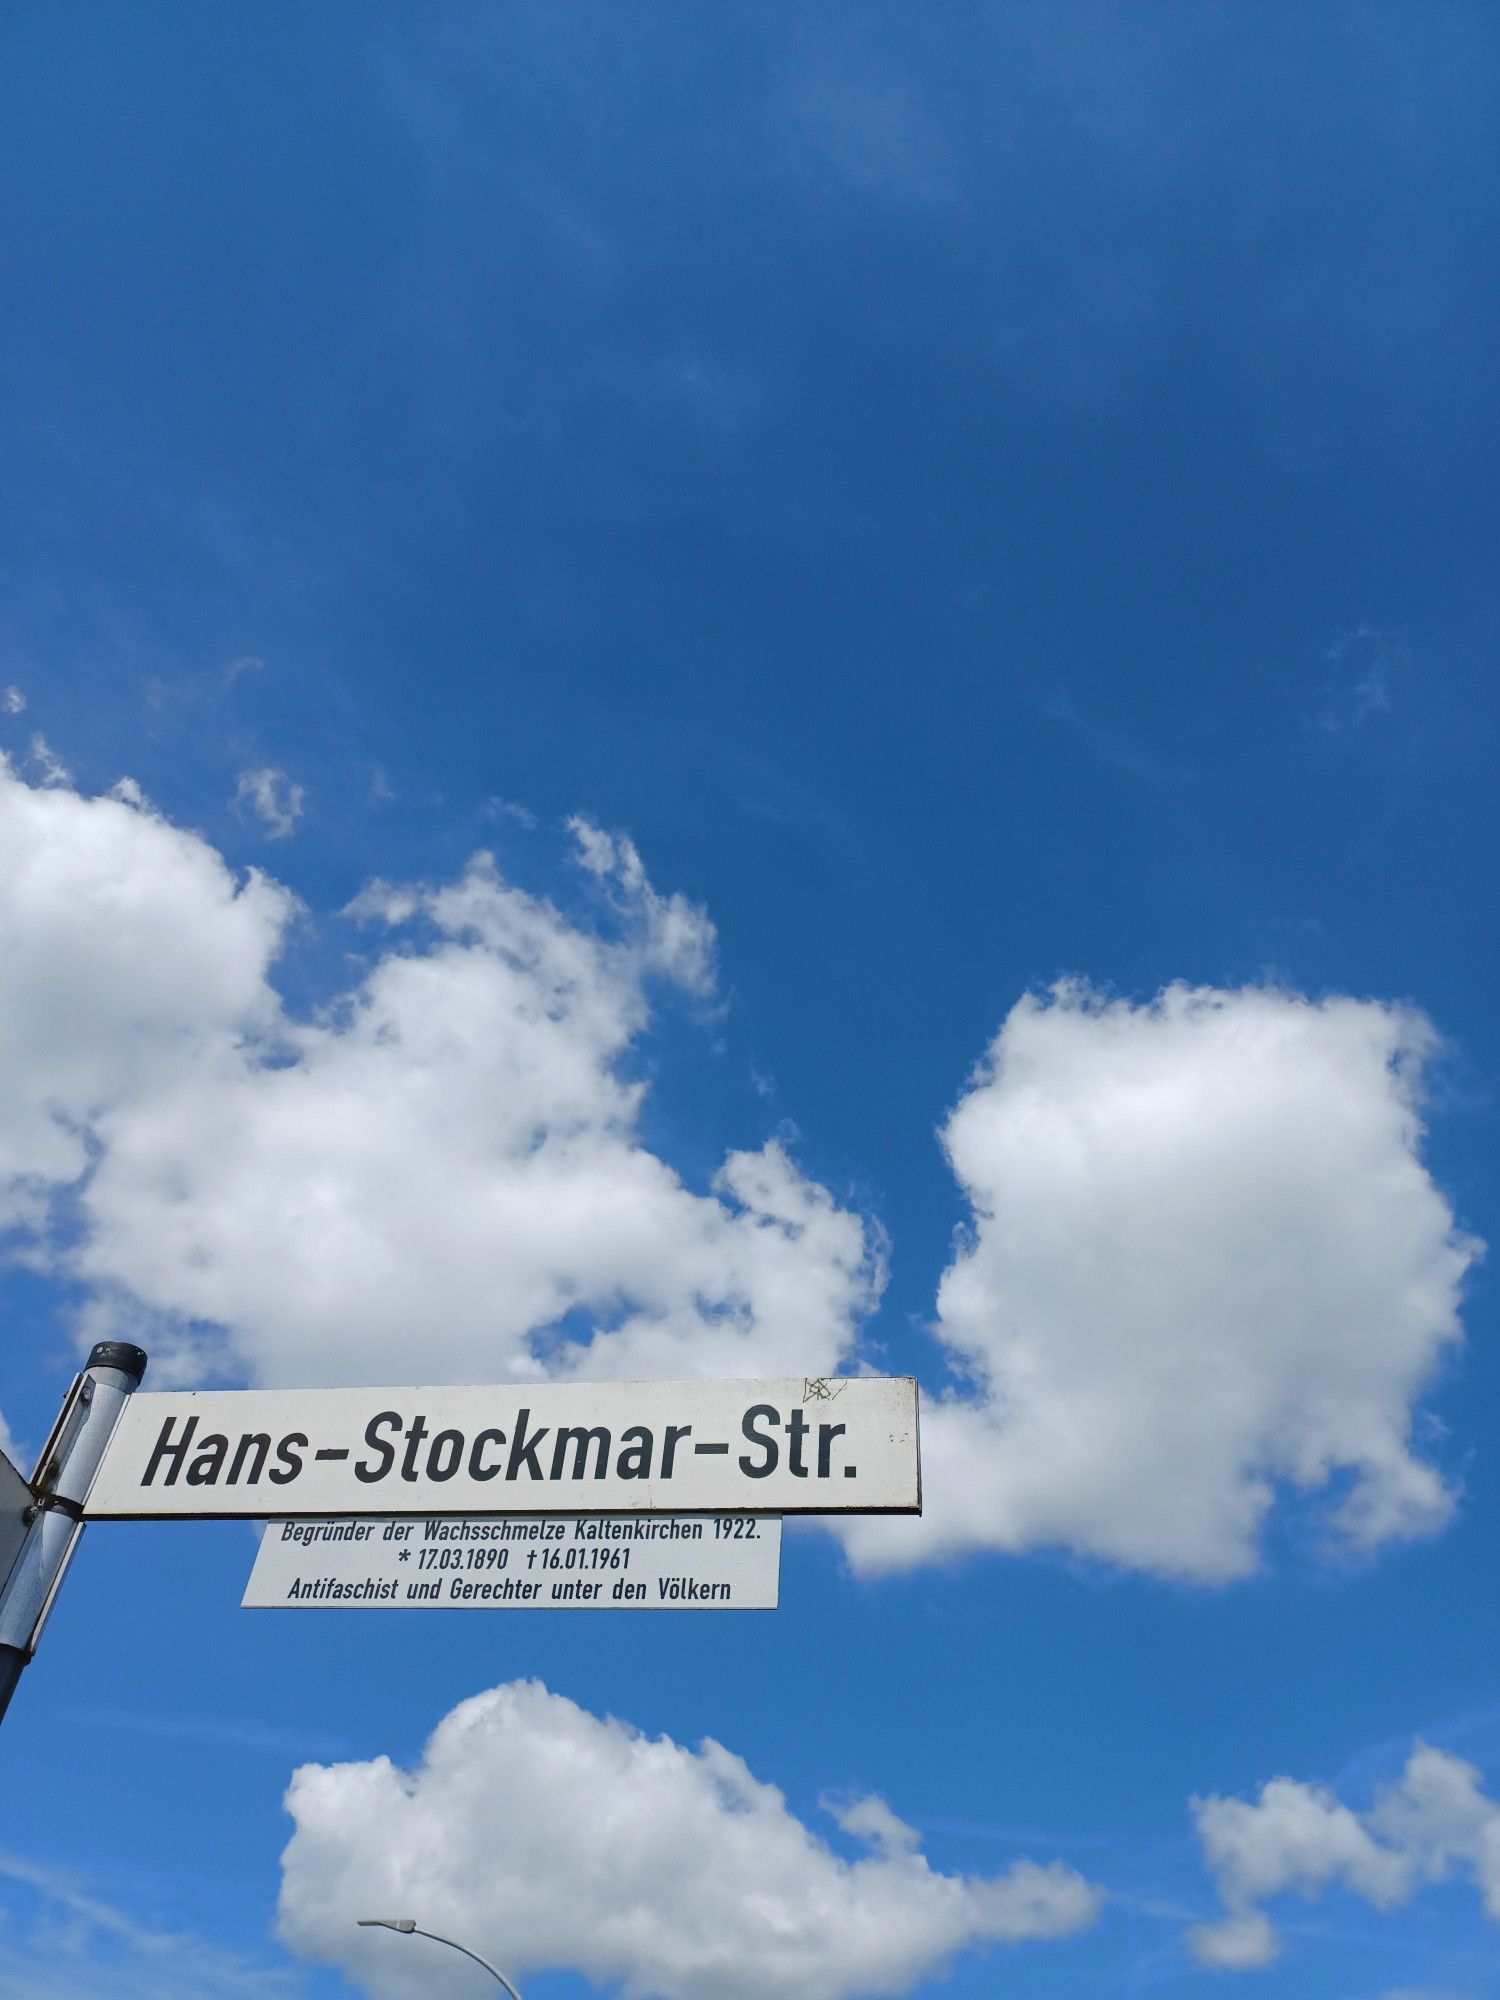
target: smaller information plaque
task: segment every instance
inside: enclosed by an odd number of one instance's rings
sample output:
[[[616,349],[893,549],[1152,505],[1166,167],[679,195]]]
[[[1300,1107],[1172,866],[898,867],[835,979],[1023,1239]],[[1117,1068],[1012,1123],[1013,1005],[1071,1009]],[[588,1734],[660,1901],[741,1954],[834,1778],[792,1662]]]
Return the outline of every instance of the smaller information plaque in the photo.
[[[246,1608],[349,1609],[507,1609],[511,1608],[774,1609],[778,1604],[781,1530],[779,1517],[727,1513],[688,1515],[366,1517],[316,1522],[285,1520],[268,1523],[241,1603]]]

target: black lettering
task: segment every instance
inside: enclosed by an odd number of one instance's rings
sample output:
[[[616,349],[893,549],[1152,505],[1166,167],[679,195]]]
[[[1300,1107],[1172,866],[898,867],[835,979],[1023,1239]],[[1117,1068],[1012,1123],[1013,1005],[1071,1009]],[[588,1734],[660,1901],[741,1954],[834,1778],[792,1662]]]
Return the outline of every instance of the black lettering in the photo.
[[[309,1444],[306,1434],[292,1433],[279,1440],[276,1453],[277,1463],[269,1473],[271,1483],[286,1484],[296,1478],[303,1468],[303,1453]]]
[[[583,1479],[590,1446],[595,1447],[596,1452],[593,1476],[598,1480],[607,1476],[611,1437],[609,1430],[603,1427],[564,1427],[557,1429],[550,1478],[558,1481],[562,1476],[567,1451],[570,1443],[575,1451],[571,1476],[575,1480]]]
[[[401,1472],[402,1479],[414,1483],[419,1477],[416,1462],[416,1455],[418,1447],[428,1434],[424,1415],[418,1415],[404,1433],[407,1441],[407,1448],[402,1461]]]
[[[691,1434],[691,1425],[674,1425],[668,1424],[664,1436],[661,1475],[664,1479],[673,1476],[675,1454],[678,1443]]]
[[[498,1462],[483,1467],[480,1462],[481,1453],[486,1444],[493,1443],[503,1447],[506,1442],[506,1433],[497,1429],[484,1429],[476,1436],[470,1453],[469,1466],[469,1476],[476,1481],[487,1481],[497,1476],[502,1468]]]
[[[637,1426],[628,1429],[621,1436],[621,1449],[617,1462],[617,1476],[622,1479],[650,1478],[654,1446],[654,1435],[648,1427]]]
[[[216,1483],[229,1449],[227,1434],[208,1434],[201,1440],[199,1449],[187,1471],[186,1480],[189,1484],[200,1485]]]
[[[374,1483],[384,1478],[390,1470],[396,1456],[394,1445],[379,1437],[380,1430],[400,1430],[402,1419],[400,1413],[388,1410],[373,1417],[367,1425],[364,1434],[364,1442],[379,1455],[377,1462],[357,1461],[354,1469],[356,1478],[365,1483]]]
[[[157,1470],[164,1460],[169,1466],[163,1483],[169,1486],[175,1484],[181,1471],[188,1447],[197,1429],[198,1419],[195,1414],[185,1417],[183,1434],[180,1440],[172,1440],[171,1434],[176,1420],[170,1417],[165,1421],[148,1463],[142,1484],[149,1487],[153,1482]]]
[[[818,1427],[817,1472],[819,1478],[829,1478],[831,1467],[830,1462],[833,1439],[846,1433],[846,1425],[840,1424],[820,1423]]]
[[[428,1454],[427,1469],[428,1477],[435,1481],[446,1481],[456,1473],[463,1456],[464,1434],[454,1428],[439,1433],[434,1437]]]
[[[541,1479],[543,1475],[536,1454],[543,1439],[549,1434],[548,1427],[541,1427],[528,1439],[527,1430],[530,1414],[529,1407],[519,1411],[515,1433],[512,1440],[505,1476],[508,1481],[514,1480],[523,1464],[533,1479]]]
[[[756,1464],[748,1455],[742,1454],[738,1460],[739,1470],[749,1478],[764,1478],[776,1470],[779,1454],[779,1444],[774,1436],[764,1434],[757,1426],[775,1427],[779,1422],[779,1410],[768,1404],[757,1404],[746,1412],[742,1424],[742,1434],[748,1442],[759,1447],[764,1454],[764,1462]]]
[[[263,1473],[272,1443],[268,1434],[242,1434],[229,1467],[227,1483],[233,1485],[239,1482],[248,1462],[253,1456],[254,1462],[248,1474],[248,1483],[258,1483]]]
[[[804,1439],[809,1435],[811,1427],[807,1423],[800,1405],[793,1410],[786,1426],[790,1440],[788,1463],[791,1474],[798,1478],[806,1478],[807,1469],[803,1461],[802,1450]]]

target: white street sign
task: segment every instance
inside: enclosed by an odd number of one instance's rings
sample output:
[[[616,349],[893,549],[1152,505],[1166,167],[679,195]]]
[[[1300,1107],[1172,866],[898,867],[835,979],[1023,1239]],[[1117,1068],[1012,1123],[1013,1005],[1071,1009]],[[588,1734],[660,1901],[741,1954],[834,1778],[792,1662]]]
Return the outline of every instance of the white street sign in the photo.
[[[916,1383],[910,1378],[791,1378],[759,1381],[137,1393],[127,1403],[85,1505],[85,1518],[335,1518],[349,1516],[677,1513],[915,1513],[921,1510]]]
[[[703,1515],[358,1518],[332,1522],[272,1521],[265,1531],[241,1604],[251,1608],[493,1609],[497,1608],[774,1609],[778,1603],[781,1523],[775,1516]]]

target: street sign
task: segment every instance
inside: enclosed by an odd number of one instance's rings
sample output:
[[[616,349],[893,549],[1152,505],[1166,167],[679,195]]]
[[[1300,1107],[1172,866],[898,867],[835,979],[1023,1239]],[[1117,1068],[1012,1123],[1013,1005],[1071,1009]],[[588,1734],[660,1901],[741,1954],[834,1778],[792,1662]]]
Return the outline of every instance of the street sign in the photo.
[[[137,1393],[128,1400],[85,1504],[85,1518],[335,1518],[349,1516],[678,1513],[915,1513],[921,1510],[916,1383],[910,1378],[798,1378],[747,1382],[551,1384],[455,1387]]]
[[[248,1608],[494,1609],[498,1608],[775,1609],[778,1603],[781,1524],[779,1518],[744,1514],[687,1515],[357,1518],[328,1522],[277,1520],[267,1526],[241,1603]]]

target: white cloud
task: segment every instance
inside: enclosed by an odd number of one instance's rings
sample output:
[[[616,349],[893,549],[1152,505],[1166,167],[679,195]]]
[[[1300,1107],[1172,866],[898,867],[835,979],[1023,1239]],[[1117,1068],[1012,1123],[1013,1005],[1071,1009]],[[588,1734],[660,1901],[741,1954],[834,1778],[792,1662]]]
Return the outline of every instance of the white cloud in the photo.
[[[229,1064],[243,1039],[270,1030],[276,1004],[265,977],[295,905],[287,893],[254,872],[240,885],[208,845],[121,796],[86,800],[65,787],[29,787],[0,759],[0,1229],[46,1222],[49,1197],[88,1173],[97,1119],[126,1103],[145,1103],[186,1074]]]
[[[1421,1068],[1436,1039],[1424,1016],[1407,1007],[1337,998],[1318,1003],[1271,987],[1226,991],[1170,987],[1148,1006],[1111,1002],[1072,983],[1014,1008],[942,1135],[975,1218],[939,1288],[937,1328],[964,1386],[923,1409],[926,1514],[922,1522],[850,1521],[845,1538],[856,1563],[886,1567],[978,1549],[1052,1546],[1208,1582],[1249,1573],[1279,1481],[1304,1490],[1348,1483],[1327,1524],[1336,1541],[1360,1551],[1439,1527],[1453,1502],[1437,1471],[1412,1450],[1413,1405],[1458,1331],[1459,1282],[1481,1246],[1463,1237],[1421,1162]]]
[[[50,787],[66,787],[72,783],[71,772],[56,754],[40,731],[31,736],[29,752],[30,761],[37,771],[42,785]]]
[[[371,886],[353,913],[394,928],[365,978],[310,1022],[288,1014],[268,981],[295,902],[257,874],[240,886],[211,847],[128,800],[33,789],[0,771],[0,1187],[10,1220],[93,1288],[85,1332],[140,1332],[159,1383],[222,1372],[261,1381],[456,1379],[834,1372],[883,1282],[877,1237],[773,1144],[728,1154],[709,1193],[693,1193],[635,1134],[644,1090],[623,1069],[650,1017],[649,982],[670,976],[702,992],[712,958],[712,927],[684,899],[656,894],[629,843],[592,848],[613,902],[598,933],[506,884],[485,856],[445,888]]]
[[[1338,636],[1326,653],[1325,661],[1330,673],[1321,710],[1311,719],[1312,725],[1336,737],[1357,729],[1375,717],[1390,716],[1392,709],[1391,682],[1394,675],[1409,665],[1405,647],[1397,638],[1376,628],[1364,626]]]
[[[19,1470],[29,1470],[20,1466],[20,1449],[7,1423],[3,1411],[0,1411],[0,1452]]]
[[[707,1190],[693,1191],[638,1134],[645,1087],[629,1071],[663,981],[710,998],[715,934],[701,908],[654,888],[632,843],[578,820],[571,830],[599,907],[586,921],[511,886],[483,854],[449,885],[372,883],[345,915],[381,929],[364,976],[310,1019],[288,1011],[271,984],[296,899],[255,871],[241,882],[203,838],[171,826],[127,784],[97,799],[0,769],[0,1223],[14,1249],[83,1283],[85,1335],[136,1334],[153,1352],[153,1380],[351,1381],[458,1379],[830,1373],[859,1363],[858,1337],[884,1279],[880,1231],[801,1172],[783,1141],[729,1153]],[[1357,1549],[1438,1526],[1452,1497],[1411,1443],[1414,1403],[1457,1328],[1458,1282],[1474,1253],[1420,1162],[1419,1073],[1433,1034],[1415,1011],[1369,1002],[1171,989],[1148,1007],[1111,1004],[1073,986],[1015,1008],[943,1134],[975,1223],[941,1284],[937,1328],[965,1382],[924,1409],[926,1520],[850,1522],[842,1531],[856,1563],[891,1566],[980,1549],[1055,1546],[1182,1577],[1215,1580],[1249,1571],[1277,1484],[1346,1487],[1331,1526]]]
[[[485,800],[483,811],[484,817],[494,820],[514,824],[527,831],[536,831],[540,824],[537,814],[531,809],[520,803],[493,794]]]
[[[1199,1962],[1222,1970],[1268,1966],[1281,1954],[1280,1938],[1261,1905],[1290,1892],[1312,1901],[1337,1886],[1383,1911],[1409,1900],[1422,1885],[1464,1875],[1480,1889],[1487,1916],[1500,1922],[1500,1807],[1482,1793],[1478,1770],[1450,1754],[1417,1743],[1400,1778],[1377,1793],[1369,1810],[1358,1814],[1325,1788],[1279,1777],[1264,1785],[1256,1802],[1213,1796],[1192,1801],[1198,1840],[1225,1907],[1224,1918],[1189,1932],[1189,1947]]]
[[[569,1969],[640,2000],[830,2000],[906,1993],[962,1952],[994,1943],[1070,1936],[1094,1920],[1100,1894],[1068,1867],[1019,1862],[998,1877],[945,1876],[930,1869],[913,1835],[881,1801],[863,1801],[842,1810],[843,1827],[873,1851],[848,1861],[792,1814],[782,1794],[711,1739],[694,1750],[590,1714],[535,1682],[500,1687],[460,1704],[437,1728],[417,1769],[405,1772],[386,1760],[299,1769],[286,1799],[296,1830],[283,1858],[280,1934],[299,1954],[338,1965],[383,2000],[465,1992],[462,1962],[353,1928],[359,1914],[415,1914],[426,1927],[465,1939],[517,1978],[541,1968]]]
[[[1212,1924],[1196,1927],[1188,1933],[1190,1950],[1197,1962],[1216,1970],[1251,1970],[1264,1968],[1276,1962],[1282,1951],[1280,1936],[1271,1920],[1261,1910],[1237,1910]]]
[[[22,690],[12,684],[0,690],[0,712],[10,715],[17,715],[25,711],[26,705],[26,698]]]
[[[695,993],[706,996],[714,986],[714,932],[703,911],[679,893],[663,898],[652,887],[635,844],[626,837],[613,836],[576,815],[567,824],[575,839],[579,864],[600,882],[612,886],[622,907],[633,914],[650,962],[655,969]]]
[[[240,772],[236,790],[236,804],[255,813],[271,839],[285,839],[291,836],[304,812],[305,796],[303,787],[289,779],[285,772],[271,767],[261,767]]]

